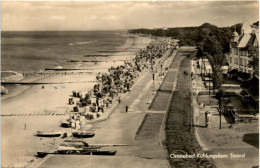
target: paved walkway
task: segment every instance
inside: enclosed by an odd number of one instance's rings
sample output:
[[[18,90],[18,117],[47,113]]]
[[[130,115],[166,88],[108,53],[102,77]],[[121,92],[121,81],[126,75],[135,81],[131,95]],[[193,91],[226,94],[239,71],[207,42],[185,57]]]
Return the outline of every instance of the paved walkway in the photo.
[[[67,167],[88,168],[107,168],[111,167],[116,168],[140,168],[145,167],[164,168],[168,168],[167,163],[165,160],[157,159],[148,159],[136,157],[115,156],[80,156],[72,155],[70,156],[66,155],[61,155],[59,156],[51,157],[45,162],[40,165],[39,164],[39,168],[55,167]]]
[[[68,157],[60,164],[65,166],[74,161],[74,159],[79,160],[85,158],[82,163],[86,166],[84,163],[88,163],[92,167],[102,167],[101,164],[105,165],[105,167],[121,167],[120,164],[125,163],[123,167],[127,167],[127,165],[134,165],[130,167],[144,167],[163,167],[167,166],[167,153],[158,143],[157,145],[151,144],[145,144],[135,139],[138,130],[148,110],[149,104],[153,99],[155,90],[159,87],[162,79],[158,75],[160,70],[161,64],[169,57],[170,51],[167,51],[160,60],[157,60],[154,66],[154,70],[158,72],[155,76],[155,81],[152,80],[152,72],[148,71],[142,73],[137,83],[132,87],[130,92],[124,96],[121,96],[121,103],[116,104],[110,110],[108,119],[101,122],[92,123],[96,135],[92,138],[87,139],[88,144],[116,144],[127,145],[129,146],[116,147],[117,151],[117,157],[106,157],[99,159],[102,157],[78,156]],[[59,159],[62,156],[51,156],[38,167],[43,167],[47,165],[54,165],[59,164]],[[125,107],[128,104],[129,110],[126,114]],[[150,160],[144,159],[141,158],[148,158]],[[57,158],[57,162],[55,162],[55,158]]]
[[[195,134],[201,148],[206,152],[213,154],[219,154],[228,155],[228,158],[222,159],[214,159],[215,165],[221,168],[228,168],[232,167],[235,168],[239,168],[250,167],[259,165],[259,147],[249,143],[252,142],[249,137],[255,137],[254,139],[258,145],[258,139],[259,134],[258,132],[259,128],[258,121],[250,123],[239,123],[233,124],[233,128],[229,128],[230,125],[222,114],[221,119],[221,124],[222,128],[219,129],[220,120],[217,109],[213,106],[207,106],[203,107],[199,106],[197,100],[199,101],[201,100],[197,98],[197,94],[201,91],[206,90],[203,84],[203,82],[200,76],[200,70],[196,66],[196,61],[192,60],[193,67],[191,64],[192,73],[196,75],[192,85],[193,96],[194,114],[194,124]],[[210,111],[212,112],[210,125],[207,129],[205,126],[205,111]],[[245,154],[245,158],[239,158],[233,159],[229,156],[232,153],[239,155]],[[205,99],[209,99],[209,95],[205,95]]]

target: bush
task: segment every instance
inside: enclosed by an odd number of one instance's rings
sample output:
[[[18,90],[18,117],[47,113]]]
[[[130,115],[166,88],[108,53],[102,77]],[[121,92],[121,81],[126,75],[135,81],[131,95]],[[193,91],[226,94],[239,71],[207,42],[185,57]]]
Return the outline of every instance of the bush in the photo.
[[[234,69],[233,69],[228,73],[233,74],[238,74],[238,70]]]
[[[247,79],[250,78],[250,74],[249,74],[245,72],[238,72],[238,77],[243,79]]]

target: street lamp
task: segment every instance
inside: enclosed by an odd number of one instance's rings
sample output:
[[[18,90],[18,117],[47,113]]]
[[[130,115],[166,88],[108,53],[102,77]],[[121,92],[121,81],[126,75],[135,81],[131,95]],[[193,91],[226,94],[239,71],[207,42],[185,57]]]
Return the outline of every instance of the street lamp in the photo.
[[[210,81],[211,81],[209,77],[209,87],[208,85],[209,89],[209,98],[210,96]],[[210,70],[209,68],[209,74],[211,78],[210,72]],[[210,102],[210,101],[209,100],[209,102]]]

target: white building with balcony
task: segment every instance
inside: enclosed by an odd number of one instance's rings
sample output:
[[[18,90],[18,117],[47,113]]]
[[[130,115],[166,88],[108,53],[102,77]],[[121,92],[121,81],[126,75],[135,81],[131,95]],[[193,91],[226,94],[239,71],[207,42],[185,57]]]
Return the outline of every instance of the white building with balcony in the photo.
[[[240,36],[236,31],[234,33],[233,31],[232,37],[230,43],[230,53],[227,58],[229,66],[229,70],[236,69],[239,71],[244,72],[251,74],[253,74],[253,72],[252,68],[250,68],[249,69],[248,64],[250,60],[249,55],[250,50],[250,46],[258,46],[258,39],[259,33],[258,29],[255,29],[253,30],[248,22],[249,21],[244,21],[242,27]]]

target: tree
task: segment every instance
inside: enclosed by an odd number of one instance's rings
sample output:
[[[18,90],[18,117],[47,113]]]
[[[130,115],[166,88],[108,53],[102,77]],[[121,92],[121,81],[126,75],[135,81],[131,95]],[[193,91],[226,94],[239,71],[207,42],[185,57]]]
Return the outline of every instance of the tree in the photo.
[[[213,87],[215,89],[219,89],[221,86],[223,78],[222,71],[221,66],[222,68],[224,57],[225,57],[223,53],[222,54],[222,49],[223,49],[220,43],[213,34],[212,36],[208,35],[207,35],[207,36],[200,45],[201,45],[200,47],[202,50],[204,57],[205,55],[208,59],[212,69],[212,73]]]
[[[196,58],[199,59],[203,56],[203,52],[201,47],[200,46],[202,45],[200,45],[195,49],[197,49],[197,53]]]
[[[251,58],[251,59],[248,64],[248,66],[253,68],[254,74],[257,74],[255,75],[259,76],[259,50],[258,46],[250,46],[249,58]]]
[[[257,21],[252,24],[258,26],[259,26],[259,21]]]
[[[236,28],[237,33],[241,33],[241,30],[242,24],[237,24],[231,27],[218,27],[209,23],[205,23],[200,26],[196,27],[186,27],[168,28],[167,30],[159,29],[139,29],[129,30],[129,33],[135,33],[150,34],[154,36],[164,36],[171,37],[175,39],[179,39],[180,41],[180,46],[187,45],[194,46],[194,45],[198,46],[198,43],[202,42],[206,37],[208,35],[212,36],[213,34],[223,47],[222,50],[223,53],[228,53],[229,51],[229,44],[232,33]]]

